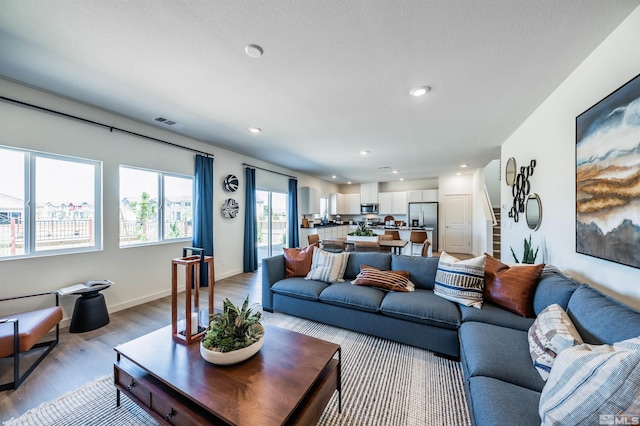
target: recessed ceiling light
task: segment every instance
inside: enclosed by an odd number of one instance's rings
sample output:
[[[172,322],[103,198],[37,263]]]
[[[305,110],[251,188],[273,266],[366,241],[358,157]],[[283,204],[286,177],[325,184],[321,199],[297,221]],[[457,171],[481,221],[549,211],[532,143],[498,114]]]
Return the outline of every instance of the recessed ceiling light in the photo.
[[[400,178],[400,181],[404,181],[405,179],[404,178]]]
[[[338,177],[336,175],[332,175],[332,178],[335,179]]]
[[[395,174],[399,173],[399,171],[397,170],[393,170],[392,173]]]
[[[363,150],[359,152],[361,153],[359,154],[363,155],[367,155],[371,152],[367,150]]]
[[[250,44],[245,47],[245,51],[247,55],[253,58],[258,58],[262,56],[264,52],[262,48],[258,45],[252,44]]]
[[[417,97],[422,96],[431,90],[432,89],[428,86],[419,86],[414,88],[410,91],[410,93],[411,95]]]
[[[263,130],[261,128],[255,127],[250,127],[248,128],[249,132],[254,133],[259,133]]]
[[[469,164],[461,164],[460,166],[461,168],[465,168],[469,166]]]
[[[462,173],[458,172],[457,171],[456,176],[461,176]]]
[[[349,185],[353,183],[350,181],[346,183],[349,184]]]

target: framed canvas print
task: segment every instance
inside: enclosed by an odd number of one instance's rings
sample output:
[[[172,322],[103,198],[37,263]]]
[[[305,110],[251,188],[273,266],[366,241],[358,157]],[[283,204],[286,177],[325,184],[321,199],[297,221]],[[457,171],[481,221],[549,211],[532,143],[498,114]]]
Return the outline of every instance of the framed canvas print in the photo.
[[[634,267],[640,268],[640,74],[576,118],[576,252]]]

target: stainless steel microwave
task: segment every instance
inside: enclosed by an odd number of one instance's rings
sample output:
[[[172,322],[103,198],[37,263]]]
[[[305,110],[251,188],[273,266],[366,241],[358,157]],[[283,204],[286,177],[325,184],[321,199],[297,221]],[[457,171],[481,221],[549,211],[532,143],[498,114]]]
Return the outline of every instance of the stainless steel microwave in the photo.
[[[378,204],[374,203],[364,203],[366,204],[361,204],[361,214],[377,214],[378,212]]]

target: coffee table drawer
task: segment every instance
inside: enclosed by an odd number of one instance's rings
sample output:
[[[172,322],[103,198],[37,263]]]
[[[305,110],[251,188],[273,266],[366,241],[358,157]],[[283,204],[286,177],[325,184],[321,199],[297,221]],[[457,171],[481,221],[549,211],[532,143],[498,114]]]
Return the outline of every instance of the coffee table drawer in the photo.
[[[227,424],[162,383],[144,370],[123,358],[114,365],[114,379],[116,387],[123,392],[152,416],[162,425],[187,426],[200,426],[219,425]]]
[[[115,364],[114,369],[114,377],[115,385],[127,394],[127,395],[135,397],[140,403],[148,407],[151,403],[150,390],[145,385],[141,383],[140,379],[125,371]]]

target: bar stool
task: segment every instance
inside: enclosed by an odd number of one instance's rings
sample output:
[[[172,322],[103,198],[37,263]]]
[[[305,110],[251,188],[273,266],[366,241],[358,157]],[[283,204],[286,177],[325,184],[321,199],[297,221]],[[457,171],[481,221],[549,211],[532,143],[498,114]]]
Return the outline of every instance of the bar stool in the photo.
[[[384,235],[390,235],[393,237],[390,239],[395,240],[399,240],[401,239],[399,233],[399,231],[395,230],[385,230],[384,233]]]
[[[410,244],[411,242],[410,251],[410,255],[412,256],[416,255],[421,256],[421,251],[414,255],[414,245],[419,247],[421,250],[427,239],[427,232],[423,230],[412,230],[410,233]]]
[[[309,234],[308,237],[308,244],[311,245],[315,243],[319,243],[319,235],[317,234]]]

